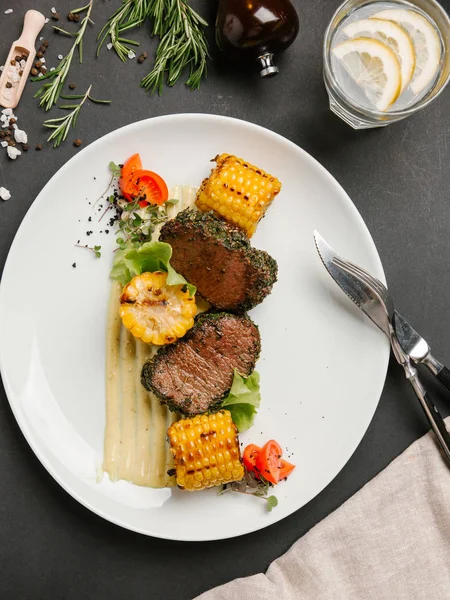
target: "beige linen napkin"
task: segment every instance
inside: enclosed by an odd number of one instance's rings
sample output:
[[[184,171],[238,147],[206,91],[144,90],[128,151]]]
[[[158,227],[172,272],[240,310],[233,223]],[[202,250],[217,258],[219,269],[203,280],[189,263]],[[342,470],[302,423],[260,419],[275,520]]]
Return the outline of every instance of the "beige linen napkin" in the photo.
[[[441,455],[430,432],[414,443],[382,472],[339,508],[294,544],[286,554],[272,563],[266,573],[239,579],[200,595],[197,600],[411,600],[450,599],[450,471]]]

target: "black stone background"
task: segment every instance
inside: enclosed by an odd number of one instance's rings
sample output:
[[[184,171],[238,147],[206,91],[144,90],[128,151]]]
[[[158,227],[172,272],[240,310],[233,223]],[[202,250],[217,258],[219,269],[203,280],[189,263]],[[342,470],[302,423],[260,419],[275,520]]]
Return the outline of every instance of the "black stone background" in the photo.
[[[58,169],[78,151],[70,142],[76,137],[82,138],[84,146],[120,126],[148,117],[181,112],[205,112],[237,117],[268,127],[298,144],[323,164],[345,188],[363,216],[376,242],[397,306],[431,342],[436,355],[450,364],[449,307],[450,272],[449,268],[450,178],[450,91],[446,91],[428,109],[407,120],[380,130],[355,132],[329,112],[322,76],[322,37],[327,24],[338,4],[337,0],[296,1],[302,27],[296,41],[279,62],[281,75],[263,82],[255,72],[225,65],[214,52],[207,79],[196,93],[189,92],[181,83],[152,98],[137,84],[150,67],[150,59],[141,65],[132,60],[123,65],[112,51],[103,50],[99,59],[95,59],[95,34],[119,1],[96,0],[92,18],[96,23],[86,36],[83,66],[75,61],[69,78],[82,90],[93,82],[95,96],[114,99],[112,106],[87,105],[82,111],[76,131],[58,151],[45,144],[44,113],[32,97],[37,84],[28,84],[17,112],[20,126],[28,132],[31,144],[44,143],[42,152],[31,150],[14,163],[0,152],[0,184],[10,189],[14,198],[0,205],[0,270],[3,266],[17,228],[37,194]],[[296,513],[269,528],[240,538],[210,543],[179,543],[144,537],[112,525],[86,510],[61,489],[40,464],[26,443],[12,415],[3,388],[0,392],[0,598],[5,599],[90,599],[117,598],[188,599],[205,590],[239,577],[262,571],[291,544],[363,486],[428,428],[400,370],[391,362],[381,401],[364,439],[344,469],[320,495]],[[74,4],[61,0],[22,1],[2,0],[0,12],[0,63],[5,60],[10,44],[19,36],[25,11],[34,7],[49,16],[54,5],[63,17]],[[57,64],[57,55],[68,50],[71,40],[53,34],[48,23],[43,34],[51,41],[46,64]],[[196,7],[214,24],[215,0],[198,0]],[[143,43],[140,50],[152,53],[155,43],[144,28],[132,34]],[[442,5],[450,11],[450,0],[443,0]],[[13,14],[4,15],[6,8],[14,8]],[[208,33],[213,47],[213,26]],[[449,413],[443,401],[441,411]]]

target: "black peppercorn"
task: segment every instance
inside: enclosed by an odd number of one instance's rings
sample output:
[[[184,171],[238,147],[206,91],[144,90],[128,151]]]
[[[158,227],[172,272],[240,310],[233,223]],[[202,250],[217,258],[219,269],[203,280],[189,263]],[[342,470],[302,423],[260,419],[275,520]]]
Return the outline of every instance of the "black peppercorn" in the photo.
[[[7,82],[6,84],[6,88],[10,89],[11,87],[12,89],[12,85],[11,82]]]
[[[82,140],[78,138],[74,140],[73,144],[77,147],[81,146],[82,142]]]
[[[38,68],[37,70],[34,66],[31,70],[31,75],[33,76],[37,76],[38,74]]]
[[[42,44],[45,48],[48,48],[49,44],[48,40],[44,40]]]
[[[29,146],[26,144],[22,144],[22,146],[21,146],[23,151],[26,152],[29,150]]]
[[[37,144],[35,147],[36,151],[41,151],[43,148],[42,144]]]
[[[38,70],[39,69],[41,68],[43,63],[42,62],[38,60],[38,61],[35,62],[35,66]]]
[[[42,58],[44,56],[44,52],[43,52],[40,50],[39,50],[36,55],[38,59]]]

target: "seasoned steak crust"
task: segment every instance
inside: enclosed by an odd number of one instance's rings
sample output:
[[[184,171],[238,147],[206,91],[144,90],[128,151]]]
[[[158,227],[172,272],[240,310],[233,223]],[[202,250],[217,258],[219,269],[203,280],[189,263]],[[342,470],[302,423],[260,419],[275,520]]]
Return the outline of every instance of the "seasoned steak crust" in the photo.
[[[213,213],[204,213],[188,209],[178,214],[176,218],[167,222],[161,229],[160,240],[171,244],[173,252],[170,264],[191,283],[197,287],[198,294],[217,309],[238,312],[244,312],[259,304],[271,291],[277,277],[277,263],[267,252],[252,248],[248,239],[243,231],[219,218]]]
[[[198,317],[194,326],[177,344],[162,347],[155,356],[143,366],[141,378],[142,385],[154,394],[173,411],[182,413],[189,416],[205,412],[219,403],[230,390],[232,383],[235,369],[244,376],[250,375],[259,356],[261,347],[259,329],[247,315],[237,315],[225,313],[208,313]]]

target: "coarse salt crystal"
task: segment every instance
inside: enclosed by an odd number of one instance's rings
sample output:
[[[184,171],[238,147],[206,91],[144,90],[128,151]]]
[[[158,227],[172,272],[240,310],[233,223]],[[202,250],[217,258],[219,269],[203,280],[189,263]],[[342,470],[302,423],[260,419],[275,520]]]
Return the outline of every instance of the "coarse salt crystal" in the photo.
[[[16,141],[16,142],[26,144],[28,140],[26,132],[17,128],[16,128],[14,132],[14,137]]]
[[[8,9],[4,11],[4,14],[9,14],[13,13],[13,9]]]
[[[57,56],[58,60],[62,60],[63,59],[63,55],[61,54],[60,54]]]
[[[20,64],[21,69],[24,69],[26,65],[26,61],[25,60],[21,60],[19,64]]]
[[[55,7],[52,7],[51,9],[51,13],[54,14],[57,12]]]
[[[39,41],[45,40],[44,39],[44,38],[42,35],[40,38],[39,36]]]
[[[46,61],[44,57],[42,57],[39,59],[42,64],[45,64]]]
[[[17,83],[22,78],[17,74],[19,73],[15,72],[11,75],[11,82],[13,83]]]
[[[106,46],[108,50],[111,50],[113,46],[113,45],[112,43],[108,43]]]
[[[0,144],[3,148],[7,147],[8,146],[8,142],[4,141],[3,140]]]
[[[8,146],[7,149],[7,153],[10,159],[14,160],[19,156],[21,155],[21,151],[20,151],[16,148],[12,146]]]
[[[0,121],[3,123],[7,120],[7,116],[5,115],[1,115],[0,117]]]
[[[130,50],[128,53],[128,57],[129,59],[133,59],[137,56],[136,55],[133,51]]]
[[[0,187],[0,198],[5,201],[9,200],[11,198],[11,194],[8,189],[7,189],[4,187]]]
[[[51,67],[50,70],[51,72],[55,70],[55,67]]]
[[[38,73],[38,78],[39,78],[43,77],[43,73],[41,72]]]
[[[6,108],[1,111],[2,113],[2,115],[9,116],[13,116],[13,110],[10,108]]]
[[[47,24],[49,22],[49,18],[46,18],[45,20],[45,24]]]
[[[18,127],[16,123],[15,123],[12,125],[13,129],[18,129]]]

